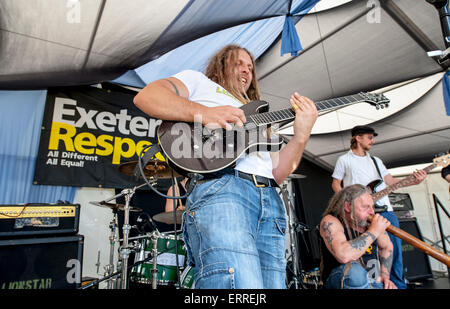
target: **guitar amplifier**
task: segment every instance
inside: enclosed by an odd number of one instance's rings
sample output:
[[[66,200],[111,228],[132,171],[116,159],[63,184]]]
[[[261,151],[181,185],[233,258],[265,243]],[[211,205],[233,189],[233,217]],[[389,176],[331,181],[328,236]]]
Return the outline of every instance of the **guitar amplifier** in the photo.
[[[402,241],[402,252],[404,272],[405,278],[411,281],[421,280],[429,278],[432,278],[433,274],[428,256],[422,251],[416,248],[404,241]],[[417,220],[414,218],[399,218],[399,225],[401,229],[422,241],[423,239]]]
[[[414,210],[414,208],[409,194],[405,193],[390,193],[388,196],[394,211],[409,211]]]
[[[0,205],[0,237],[32,236],[56,234],[61,234],[74,235],[78,233],[79,226],[80,204],[36,204],[30,203],[28,204],[6,205]]]

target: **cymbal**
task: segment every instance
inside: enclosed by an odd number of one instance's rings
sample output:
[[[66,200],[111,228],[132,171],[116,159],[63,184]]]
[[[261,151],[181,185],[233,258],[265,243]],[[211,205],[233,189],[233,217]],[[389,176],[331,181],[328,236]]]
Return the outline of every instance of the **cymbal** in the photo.
[[[293,179],[299,179],[306,178],[306,175],[298,174],[290,174],[288,177],[288,178]]]
[[[153,215],[153,220],[164,223],[169,224],[174,224],[174,213],[173,211],[171,212],[166,212],[160,213],[154,216]],[[177,224],[181,224],[182,222],[182,213],[183,215],[184,211],[178,211],[180,210],[176,211],[176,222]]]
[[[172,177],[172,170],[169,166],[167,162],[156,160],[150,160],[143,168],[144,173],[147,178],[157,178],[166,179]],[[133,161],[120,164],[118,169],[122,173],[129,176],[134,176],[134,171],[137,165],[139,164],[138,161]],[[177,172],[173,171],[173,177],[182,177]],[[140,171],[139,176],[141,177]]]
[[[101,202],[91,202],[93,201],[89,202],[94,205],[106,208],[109,208],[113,210],[113,211],[117,211],[119,210],[121,211],[125,210],[125,206],[124,204],[120,204]],[[141,209],[136,207],[130,206],[129,207],[130,211],[135,212],[140,212],[143,210]]]

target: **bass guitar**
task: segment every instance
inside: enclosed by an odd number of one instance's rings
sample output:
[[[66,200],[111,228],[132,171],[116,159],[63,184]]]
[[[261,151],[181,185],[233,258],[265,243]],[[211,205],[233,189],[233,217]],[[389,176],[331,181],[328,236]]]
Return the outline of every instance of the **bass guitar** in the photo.
[[[367,185],[374,193],[371,194],[374,202],[400,188],[408,186],[415,182],[415,178],[413,175],[409,175],[397,183],[389,186],[375,193],[376,188],[384,181],[379,179],[378,179],[371,182]],[[450,154],[447,153],[433,159],[433,163],[422,170],[426,171],[428,173],[435,168],[439,166],[444,168],[450,164]]]
[[[287,123],[295,118],[295,113],[291,108],[275,111],[269,111],[269,104],[264,101],[252,101],[242,106],[247,121],[241,129],[235,126],[232,130],[216,129],[210,130],[199,122],[189,123],[185,122],[163,121],[158,128],[157,135],[161,149],[165,154],[170,165],[180,174],[197,173],[202,174],[215,172],[234,164],[238,158],[246,152],[250,153],[256,150],[261,151],[278,151],[283,141],[279,137],[269,133],[267,129],[273,124],[280,123]],[[364,102],[371,104],[378,109],[388,107],[389,100],[382,94],[361,92],[357,94],[330,99],[317,102],[315,104],[320,114],[336,110],[354,104]]]

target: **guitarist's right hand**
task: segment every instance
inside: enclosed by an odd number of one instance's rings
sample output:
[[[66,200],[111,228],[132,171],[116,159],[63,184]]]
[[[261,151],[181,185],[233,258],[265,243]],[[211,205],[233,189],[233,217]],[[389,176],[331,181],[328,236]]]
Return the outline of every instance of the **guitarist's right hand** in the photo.
[[[202,106],[201,112],[196,114],[194,118],[194,122],[200,122],[209,129],[213,129],[222,128],[228,130],[232,130],[232,123],[241,128],[246,121],[246,118],[243,110],[239,108],[228,105],[225,106],[210,107]]]

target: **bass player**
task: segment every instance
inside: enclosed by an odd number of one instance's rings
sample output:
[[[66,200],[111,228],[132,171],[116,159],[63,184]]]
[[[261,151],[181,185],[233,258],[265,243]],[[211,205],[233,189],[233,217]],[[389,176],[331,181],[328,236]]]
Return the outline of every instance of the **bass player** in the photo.
[[[335,192],[339,192],[343,185],[348,186],[354,184],[358,184],[367,185],[376,179],[384,180],[376,189],[381,190],[388,186],[395,184],[402,180],[395,178],[390,174],[381,160],[377,157],[369,155],[369,151],[375,143],[375,137],[378,135],[373,128],[366,126],[355,126],[351,131],[350,151],[338,158],[332,177],[332,188]],[[391,281],[400,289],[406,289],[406,284],[403,275],[403,266],[401,246],[401,239],[390,234],[388,234],[394,246],[394,253],[393,262],[391,270]],[[399,227],[399,222],[390,203],[388,196],[385,196],[374,205],[375,211],[390,221],[393,226]],[[414,180],[408,185],[416,185],[420,183],[427,177],[427,173],[423,170],[417,170],[413,172]]]

